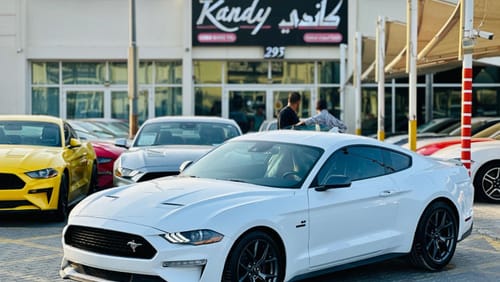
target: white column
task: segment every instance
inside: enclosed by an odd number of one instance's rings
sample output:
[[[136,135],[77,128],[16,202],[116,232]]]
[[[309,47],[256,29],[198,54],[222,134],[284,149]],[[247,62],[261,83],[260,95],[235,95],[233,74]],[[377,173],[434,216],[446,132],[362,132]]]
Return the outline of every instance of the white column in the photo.
[[[416,62],[417,58],[417,45],[418,11],[417,0],[408,0],[408,15],[407,20],[408,24],[407,37],[407,71],[409,75],[409,140],[410,150],[415,151],[416,149],[416,139],[417,117],[417,93],[416,89],[417,79],[417,66]]]
[[[361,120],[361,83],[362,61],[362,36],[360,32],[357,32],[355,38],[355,60],[354,75],[353,79],[355,87],[355,135],[361,135],[361,125],[362,127]]]
[[[378,116],[378,140],[384,141],[385,137],[385,124],[384,126],[385,118],[385,71],[384,73],[385,65],[385,21],[384,17],[379,16],[377,21],[376,52],[376,80],[378,83]]]
[[[194,89],[193,72],[192,45],[192,29],[191,25],[192,11],[192,1],[184,1],[184,20],[185,18],[183,33],[184,36],[183,41],[183,48],[184,50],[182,60],[182,115],[194,115],[194,110],[195,108],[194,103],[195,93]]]

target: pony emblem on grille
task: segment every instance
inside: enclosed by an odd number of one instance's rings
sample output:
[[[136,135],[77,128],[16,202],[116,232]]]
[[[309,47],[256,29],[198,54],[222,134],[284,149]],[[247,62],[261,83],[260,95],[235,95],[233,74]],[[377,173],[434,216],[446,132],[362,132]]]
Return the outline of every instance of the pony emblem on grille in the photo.
[[[136,248],[140,246],[142,246],[142,244],[140,243],[136,243],[135,240],[134,240],[127,242],[127,246],[131,246],[130,247],[134,253],[136,252]]]

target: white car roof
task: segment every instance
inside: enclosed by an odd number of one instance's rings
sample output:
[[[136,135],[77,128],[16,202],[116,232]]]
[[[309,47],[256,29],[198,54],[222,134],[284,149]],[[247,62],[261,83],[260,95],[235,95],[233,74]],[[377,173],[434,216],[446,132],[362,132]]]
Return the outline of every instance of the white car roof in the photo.
[[[329,148],[332,146],[340,146],[344,144],[349,144],[356,143],[378,145],[380,146],[394,148],[399,151],[402,151],[401,147],[394,145],[384,143],[372,138],[344,133],[339,133],[315,131],[287,130],[274,130],[272,131],[265,131],[253,133],[248,133],[230,140],[230,141],[237,140],[256,140],[291,143],[298,143],[318,147],[325,149]]]

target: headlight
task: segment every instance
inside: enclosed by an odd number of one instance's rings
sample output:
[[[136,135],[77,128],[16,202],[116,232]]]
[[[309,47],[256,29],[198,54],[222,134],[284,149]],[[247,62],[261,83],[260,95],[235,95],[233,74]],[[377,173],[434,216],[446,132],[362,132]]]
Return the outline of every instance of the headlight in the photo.
[[[37,179],[46,179],[56,177],[58,174],[57,170],[56,170],[52,168],[47,168],[43,169],[34,171],[26,172],[25,174],[32,178]]]
[[[133,180],[135,182],[137,182],[145,173],[138,170],[134,170],[122,167],[117,167],[114,172],[115,176]]]
[[[215,243],[221,241],[223,237],[223,235],[217,232],[211,230],[203,229],[201,230],[197,230],[181,232],[168,233],[161,235],[171,243],[176,244],[202,245],[207,244]]]

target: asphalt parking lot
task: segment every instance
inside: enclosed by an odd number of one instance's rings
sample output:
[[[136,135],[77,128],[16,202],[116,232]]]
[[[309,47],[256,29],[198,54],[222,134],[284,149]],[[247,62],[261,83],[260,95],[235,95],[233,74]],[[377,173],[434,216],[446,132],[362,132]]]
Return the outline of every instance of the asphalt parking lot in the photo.
[[[308,280],[305,282],[320,281],[324,282],[331,281],[463,281],[476,281],[487,282],[500,281],[500,205],[477,203],[475,207],[475,222],[473,234],[458,245],[455,255],[449,266],[443,271],[435,273],[414,269],[402,258],[346,270]],[[0,216],[0,282],[21,281],[35,281],[39,282],[52,281],[67,281],[60,278],[58,272],[62,255],[61,240],[61,233],[64,223],[52,223],[35,216]]]

